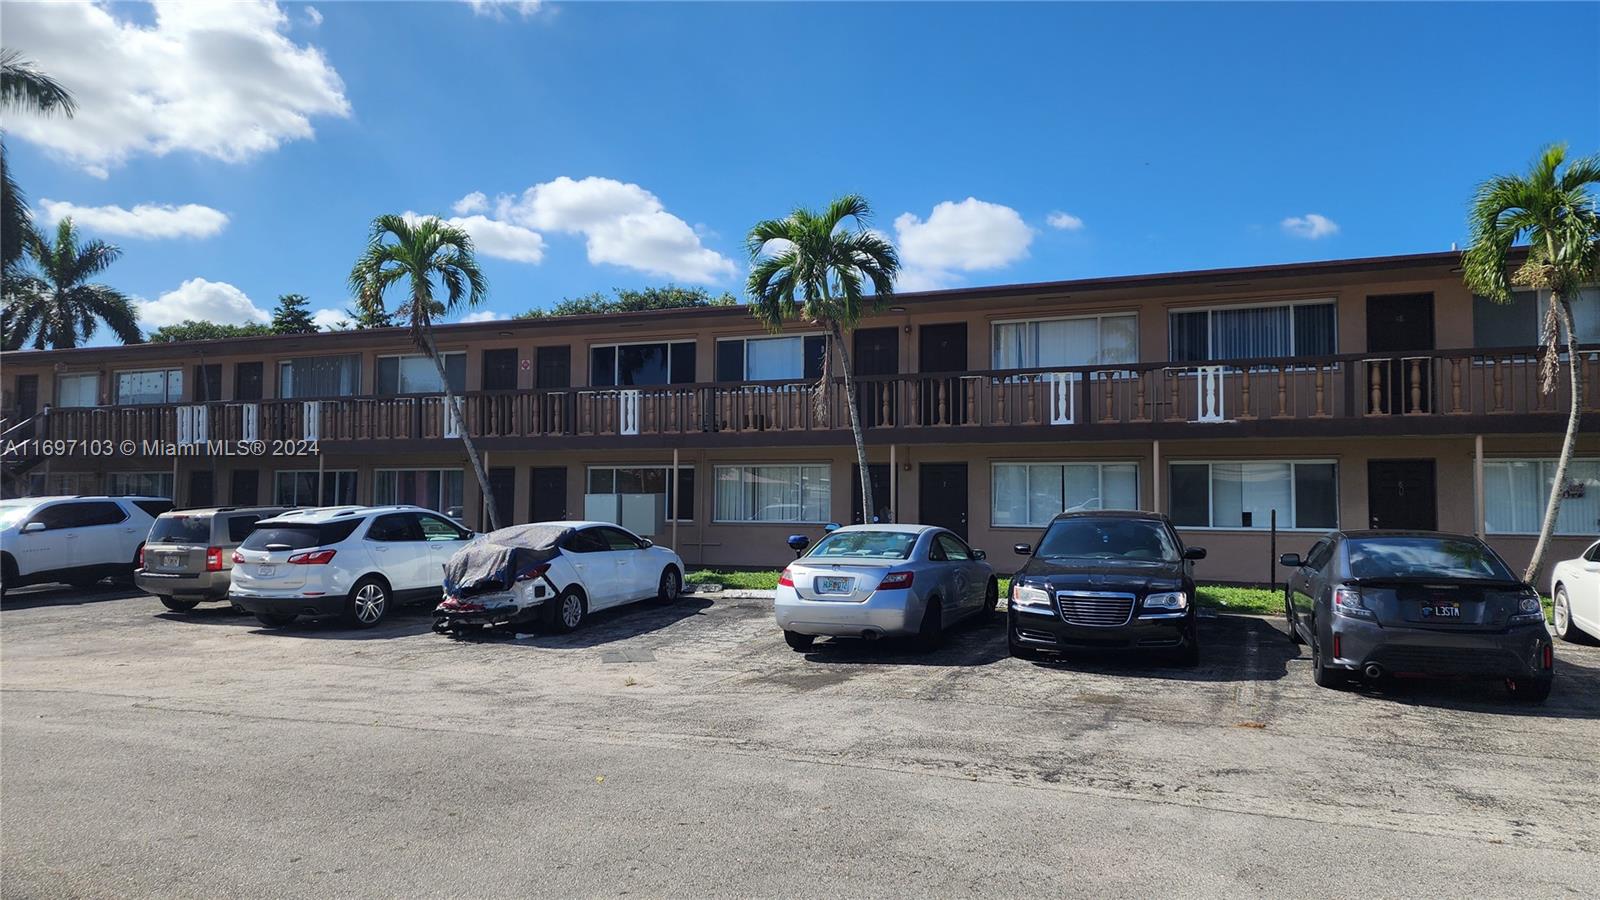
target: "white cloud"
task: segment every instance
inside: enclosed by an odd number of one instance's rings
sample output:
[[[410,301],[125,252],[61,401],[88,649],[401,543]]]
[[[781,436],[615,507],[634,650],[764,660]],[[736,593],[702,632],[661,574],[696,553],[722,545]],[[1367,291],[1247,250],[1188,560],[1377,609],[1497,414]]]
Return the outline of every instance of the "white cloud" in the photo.
[[[197,204],[169,205],[139,204],[130,209],[112,205],[93,207],[76,205],[70,202],[41,199],[42,222],[50,226],[69,216],[81,228],[105,234],[150,239],[186,237],[195,238],[211,237],[221,232],[229,221],[227,214],[213,208]]]
[[[488,209],[488,199],[482,191],[473,191],[460,199],[451,207],[457,215],[466,215],[483,212]]]
[[[1319,239],[1337,234],[1341,228],[1335,221],[1316,213],[1309,213],[1303,216],[1285,218],[1280,224],[1284,232],[1293,236],[1308,239]]]
[[[314,6],[306,5],[303,11],[304,17],[307,23],[312,27],[320,26],[324,20],[323,15]]]
[[[472,239],[476,251],[481,255],[534,264],[541,263],[546,245],[541,234],[526,228],[480,215],[471,216],[441,218],[445,223],[465,230]],[[424,217],[414,211],[406,211],[402,217],[413,223]]]
[[[902,268],[897,275],[895,281],[896,290],[906,292],[940,290],[954,286],[956,279],[950,272],[906,266]]]
[[[496,218],[529,228],[584,235],[589,262],[614,264],[656,275],[694,282],[717,282],[733,276],[739,270],[730,259],[702,245],[700,237],[684,220],[666,211],[659,198],[639,185],[594,176],[578,180],[564,176],[526,189],[520,197],[501,197],[497,203]]]
[[[936,205],[926,221],[909,212],[901,214],[893,221],[903,267],[896,284],[903,290],[930,290],[951,286],[956,280],[955,273],[1000,268],[1026,257],[1034,232],[1013,208],[969,197],[961,202],[945,201]]]
[[[10,115],[6,130],[45,147],[100,178],[135,155],[186,151],[230,162],[246,161],[287,141],[313,138],[313,116],[347,117],[351,111],[341,78],[317,47],[297,45],[284,34],[291,22],[283,10],[269,0],[210,3],[164,0],[153,4],[153,16],[147,22],[117,17],[123,8],[114,4],[68,3],[24,3],[6,4],[6,46],[24,48],[28,57],[74,93],[79,106],[74,118]]]
[[[1049,213],[1046,218],[1046,223],[1052,228],[1059,230],[1077,231],[1084,227],[1083,219],[1065,212],[1057,210]]]
[[[342,309],[323,308],[314,311],[311,315],[312,322],[320,329],[325,331],[340,330],[348,325],[349,315]]]
[[[540,0],[464,0],[472,9],[475,15],[486,16],[501,20],[505,19],[507,11],[515,12],[525,19],[531,18],[546,10],[546,4]]]
[[[468,313],[459,320],[464,323],[473,323],[503,320],[509,318],[505,314],[489,310],[481,310]]]
[[[154,301],[135,299],[134,303],[138,311],[140,324],[148,330],[191,320],[225,324],[269,323],[272,319],[268,312],[259,308],[238,288],[226,282],[214,282],[198,277],[183,282],[177,289],[163,294]]]

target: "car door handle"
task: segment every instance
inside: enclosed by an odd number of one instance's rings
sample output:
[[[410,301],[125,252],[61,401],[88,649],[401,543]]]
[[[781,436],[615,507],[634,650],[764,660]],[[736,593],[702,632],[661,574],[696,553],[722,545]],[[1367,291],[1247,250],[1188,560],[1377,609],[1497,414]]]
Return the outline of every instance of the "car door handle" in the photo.
[[[387,553],[389,548],[385,547],[377,547],[372,548],[374,552],[381,553]]]

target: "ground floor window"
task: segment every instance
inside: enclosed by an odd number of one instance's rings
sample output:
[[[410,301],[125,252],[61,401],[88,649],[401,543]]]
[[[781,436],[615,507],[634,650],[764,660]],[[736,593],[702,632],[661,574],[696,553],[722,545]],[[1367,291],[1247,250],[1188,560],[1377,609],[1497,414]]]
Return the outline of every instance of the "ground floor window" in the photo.
[[[650,494],[663,495],[664,512],[667,519],[686,522],[694,520],[694,497],[695,471],[692,466],[678,466],[676,488],[672,483],[670,466],[646,467],[609,467],[591,466],[588,470],[587,494]]]
[[[451,517],[461,517],[464,505],[464,472],[459,469],[428,469],[424,470],[379,470],[374,473],[374,505],[410,504],[440,511]]]
[[[1173,463],[1170,467],[1170,515],[1175,525],[1183,527],[1246,528],[1266,529],[1271,526],[1272,512],[1276,511],[1278,528],[1337,528],[1337,465],[1331,461],[1230,461]]]
[[[173,498],[174,482],[173,472],[168,471],[163,472],[115,472],[107,474],[106,487],[106,494],[110,496],[147,496],[169,498]]]
[[[315,470],[287,470],[275,473],[274,484],[274,503],[283,506],[328,506],[356,504],[356,472],[352,470],[330,470],[321,473],[322,490],[320,500],[318,494],[319,471]]]
[[[831,505],[831,472],[828,464],[814,465],[740,465],[715,467],[715,520],[719,522],[824,523],[829,521]]]
[[[1110,509],[1138,509],[1139,505],[1137,464],[1131,463],[1107,463],[1019,462],[1015,463],[994,463],[992,470],[992,525],[999,527],[1043,526],[1062,511]]]
[[[1552,459],[1515,459],[1511,460],[1489,460],[1484,463],[1485,527],[1488,533],[1515,534],[1537,534],[1541,527],[1557,462]],[[1555,534],[1590,536],[1600,532],[1600,459],[1571,459],[1566,474],[1562,501],[1555,528]]]

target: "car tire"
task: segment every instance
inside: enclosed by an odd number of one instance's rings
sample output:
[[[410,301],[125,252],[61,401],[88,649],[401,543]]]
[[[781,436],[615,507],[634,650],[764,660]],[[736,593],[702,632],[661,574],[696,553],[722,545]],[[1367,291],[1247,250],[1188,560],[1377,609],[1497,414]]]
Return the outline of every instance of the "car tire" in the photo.
[[[991,578],[988,582],[984,602],[976,617],[977,624],[981,625],[992,621],[997,610],[999,597],[998,580]]]
[[[1573,643],[1588,644],[1594,641],[1571,620],[1570,599],[1564,585],[1558,585],[1554,592],[1552,617],[1555,633],[1564,640]]]
[[[656,600],[659,604],[666,605],[676,602],[681,595],[682,587],[682,578],[675,566],[668,566],[663,570],[658,585],[658,592]]]
[[[1506,691],[1514,701],[1529,703],[1544,703],[1550,695],[1553,685],[1553,674],[1531,678],[1506,678]]]
[[[3,599],[15,583],[18,577],[15,560],[8,554],[0,554],[0,599]]]
[[[914,649],[920,653],[928,653],[938,649],[944,638],[941,600],[934,598],[927,603],[922,620],[914,640]]]
[[[1024,646],[1017,643],[1014,636],[1008,635],[1008,653],[1013,658],[1029,661],[1036,661],[1043,658],[1041,652],[1033,648]]]
[[[298,619],[296,614],[282,613],[258,612],[253,614],[260,624],[268,628],[277,628],[286,626]]]
[[[806,652],[813,648],[816,636],[792,631],[783,630],[785,641],[790,648],[797,652]]]
[[[1185,668],[1194,668],[1200,665],[1200,647],[1197,633],[1192,630],[1186,636],[1186,643],[1174,655],[1175,666]]]
[[[1349,677],[1340,670],[1324,666],[1320,640],[1315,638],[1311,643],[1312,651],[1312,659],[1313,679],[1315,684],[1320,687],[1338,690],[1346,689],[1349,685]]]
[[[574,588],[570,587],[558,595],[549,605],[546,624],[550,631],[557,633],[569,633],[579,628],[587,617],[587,602],[582,592]]]
[[[171,597],[163,596],[159,598],[162,605],[167,609],[174,612],[185,613],[190,612],[198,606],[198,601],[190,601],[178,600]]]
[[[1288,636],[1292,645],[1297,646],[1304,645],[1305,641],[1299,632],[1288,592],[1286,590],[1285,597],[1285,614],[1288,627]]]
[[[393,603],[388,586],[380,579],[374,576],[368,576],[358,581],[352,588],[347,598],[343,619],[346,624],[352,627],[364,629],[374,627],[381,623],[387,616]]]

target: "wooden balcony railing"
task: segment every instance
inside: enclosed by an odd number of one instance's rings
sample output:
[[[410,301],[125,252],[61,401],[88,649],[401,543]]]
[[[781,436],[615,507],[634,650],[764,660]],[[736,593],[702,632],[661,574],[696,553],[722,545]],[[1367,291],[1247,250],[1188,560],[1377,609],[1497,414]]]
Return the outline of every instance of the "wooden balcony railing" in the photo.
[[[1567,358],[1555,393],[1540,393],[1537,347],[1379,355],[1357,354],[1297,359],[1269,358],[1200,365],[1166,363],[861,377],[854,384],[865,429],[954,429],[1053,426],[1068,434],[1073,426],[1193,423],[1198,437],[1208,425],[1267,420],[1369,420],[1379,417],[1454,417],[1565,413],[1568,400]],[[457,423],[440,396],[374,397],[50,410],[40,435],[56,438],[162,441],[181,445],[201,441],[376,441],[456,438],[462,425],[479,438],[682,435],[701,433],[805,433],[848,429],[848,410],[841,381],[818,387],[814,382],[786,381],[470,393],[464,396],[464,422]],[[1600,346],[1579,353],[1590,384],[1600,383]],[[1588,391],[1587,411],[1600,413],[1600,391]]]

